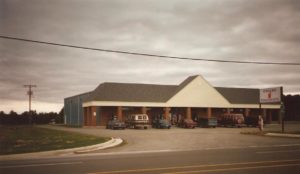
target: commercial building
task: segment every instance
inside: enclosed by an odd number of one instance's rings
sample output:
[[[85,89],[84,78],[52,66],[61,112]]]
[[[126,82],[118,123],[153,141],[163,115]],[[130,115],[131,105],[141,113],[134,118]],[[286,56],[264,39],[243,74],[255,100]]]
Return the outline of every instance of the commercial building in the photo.
[[[252,116],[256,116],[260,114],[259,103],[259,89],[239,88],[234,88],[214,87],[201,76],[191,76],[178,85],[135,84],[131,83],[102,83],[93,91],[66,98],[64,100],[65,123],[70,126],[100,126],[104,125],[114,116],[123,121],[131,114],[138,113],[144,113],[149,115],[150,120],[158,117],[162,117],[168,119],[177,118],[189,118],[194,119],[197,117],[217,117],[224,113],[242,113],[245,117]],[[261,104],[262,114],[267,122],[278,117],[280,104]]]

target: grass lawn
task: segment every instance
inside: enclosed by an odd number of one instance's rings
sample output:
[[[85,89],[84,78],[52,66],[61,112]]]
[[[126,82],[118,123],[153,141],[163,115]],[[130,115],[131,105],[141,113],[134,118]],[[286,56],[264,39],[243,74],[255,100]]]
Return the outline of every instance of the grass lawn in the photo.
[[[12,154],[32,152],[37,152],[42,151],[63,149],[84,146],[91,145],[108,141],[111,138],[103,137],[104,138],[93,136],[80,134],[78,133],[73,133],[62,131],[40,128],[33,126],[0,126],[0,155],[8,154]]]

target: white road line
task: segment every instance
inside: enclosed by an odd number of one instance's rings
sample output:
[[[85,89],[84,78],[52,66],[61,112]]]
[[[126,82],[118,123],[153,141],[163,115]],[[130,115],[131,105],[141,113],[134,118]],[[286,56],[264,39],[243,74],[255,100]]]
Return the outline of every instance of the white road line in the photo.
[[[281,144],[277,145],[270,145],[252,146],[240,147],[236,146],[228,147],[217,147],[198,149],[173,149],[155,150],[136,151],[132,151],[114,152],[94,153],[82,154],[79,155],[83,156],[98,156],[115,155],[119,155],[138,154],[154,153],[173,152],[185,152],[203,150],[215,150],[234,149],[248,149],[259,148],[263,148],[282,147],[287,147],[300,146],[300,144]]]
[[[141,154],[150,153],[154,153],[169,152],[173,152],[176,150],[166,149],[164,150],[153,150],[137,151],[133,151],[117,152],[110,152],[99,154],[100,155],[115,155],[130,154]]]
[[[249,146],[247,147],[251,148],[261,148],[276,147],[285,147],[296,146],[300,146],[300,144],[280,144],[278,145],[260,145],[262,146],[259,145],[255,146],[257,145]]]
[[[84,162],[81,161],[79,162],[72,162],[56,163],[50,163],[36,164],[32,164],[16,165],[4,166],[0,166],[0,168],[17,168],[32,167],[47,166],[52,166],[61,165],[65,165],[80,164]]]
[[[116,170],[99,172],[87,173],[90,174],[104,174],[123,173],[133,173],[152,172],[161,173],[163,169],[164,170],[175,170],[180,169],[178,170],[185,169],[199,168],[212,167],[221,167],[232,166],[245,165],[262,164],[269,165],[273,165],[277,163],[284,162],[299,162],[300,160],[300,159],[292,159],[288,160],[284,160],[266,161],[257,161],[230,163],[212,164],[201,164],[197,165],[181,166],[166,167],[148,168],[134,169]],[[190,171],[185,171],[183,172],[178,172],[181,173],[185,173]],[[299,165],[300,165],[300,163],[296,164]],[[288,165],[290,164],[285,164]]]
[[[299,152],[300,150],[283,150],[279,151],[260,151],[255,153],[262,154],[275,153],[288,153],[295,152]]]
[[[231,171],[242,170],[257,169],[270,168],[285,167],[296,166],[300,166],[300,164],[278,164],[280,165],[275,165],[259,166],[255,166],[239,167],[228,168],[216,169],[201,170],[195,171],[187,171],[179,172],[175,172],[161,173],[164,174],[181,174],[198,173],[205,173],[214,172],[212,173],[221,172]]]

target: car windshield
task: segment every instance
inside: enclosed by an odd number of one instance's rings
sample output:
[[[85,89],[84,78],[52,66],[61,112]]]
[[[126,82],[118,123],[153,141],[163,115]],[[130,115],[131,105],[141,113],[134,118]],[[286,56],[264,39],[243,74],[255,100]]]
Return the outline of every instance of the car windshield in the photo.
[[[159,122],[164,124],[168,124],[168,121],[166,120],[160,120]]]
[[[193,123],[193,121],[191,120],[186,119],[185,122],[188,123]]]

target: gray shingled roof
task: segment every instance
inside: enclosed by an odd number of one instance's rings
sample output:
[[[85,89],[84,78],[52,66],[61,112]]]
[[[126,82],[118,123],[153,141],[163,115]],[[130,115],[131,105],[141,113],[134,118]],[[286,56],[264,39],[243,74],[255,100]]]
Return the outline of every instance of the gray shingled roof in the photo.
[[[216,90],[227,99],[230,103],[235,104],[258,104],[259,102],[259,89],[240,88],[231,88],[219,87],[215,87]]]
[[[92,100],[101,101],[115,101],[138,102],[165,102],[171,97],[172,97],[178,86],[172,85],[162,85],[144,84],[140,84],[120,83],[101,83],[93,92],[93,94],[90,99]]]
[[[103,83],[98,86],[91,94],[87,101],[114,101],[137,102],[166,102],[177,93],[181,90],[198,76],[190,76],[184,81],[179,85],[163,85],[145,84],[123,83]],[[257,104],[259,101],[259,89],[237,88],[233,88],[215,87],[216,90],[227,99],[230,103],[235,104]]]

